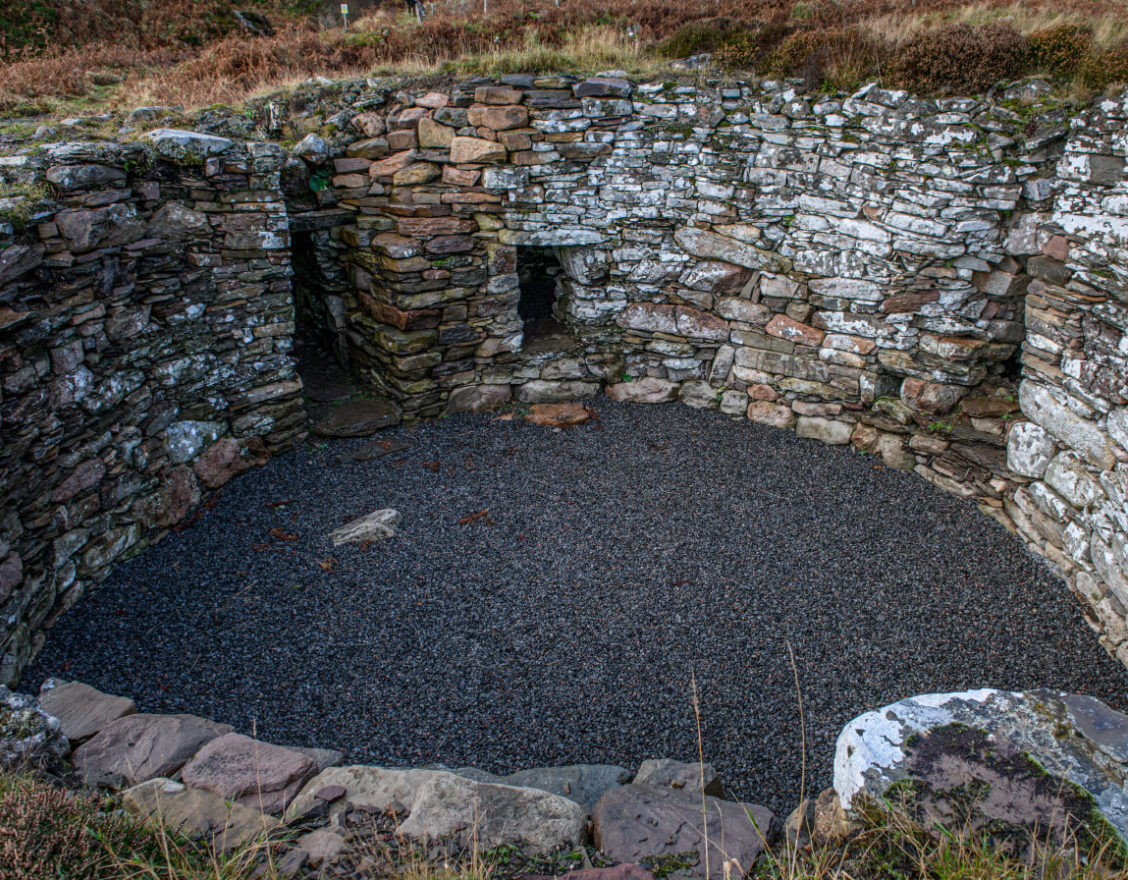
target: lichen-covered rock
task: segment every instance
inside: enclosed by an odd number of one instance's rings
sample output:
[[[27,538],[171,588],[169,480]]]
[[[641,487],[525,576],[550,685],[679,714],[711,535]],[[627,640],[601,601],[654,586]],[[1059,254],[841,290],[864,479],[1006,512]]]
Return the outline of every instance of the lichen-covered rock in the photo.
[[[0,685],[0,770],[62,757],[70,751],[70,745],[62,730],[59,720],[44,711],[34,697],[10,691],[7,687]]]
[[[847,724],[838,738],[833,782],[845,808],[856,809],[860,798],[904,800],[906,808],[931,821],[991,828],[993,834],[1011,833],[1017,840],[1035,830],[1065,839],[1071,832],[1100,835],[1106,826],[1123,838],[1128,837],[1128,717],[1089,697],[1046,691],[1022,693],[986,689],[956,693],[919,695],[865,714]]]

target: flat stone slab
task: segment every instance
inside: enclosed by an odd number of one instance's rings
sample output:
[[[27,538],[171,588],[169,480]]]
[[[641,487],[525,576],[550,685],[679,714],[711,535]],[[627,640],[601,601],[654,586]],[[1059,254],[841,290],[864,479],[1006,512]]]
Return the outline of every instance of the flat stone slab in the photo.
[[[534,404],[524,419],[528,422],[537,425],[560,428],[569,427],[587,422],[593,417],[593,411],[582,404],[573,402],[557,403]]]
[[[634,778],[634,783],[677,789],[698,794],[702,793],[719,798],[724,794],[720,779],[712,764],[687,763],[671,759],[652,759],[642,762]]]
[[[311,425],[311,431],[320,436],[338,438],[350,438],[370,436],[382,430],[399,424],[402,417],[398,408],[389,401],[377,398],[352,400],[339,406],[328,407]]]
[[[290,803],[307,780],[318,772],[317,765],[307,756],[298,751],[258,741],[241,734],[230,733],[206,743],[183,769],[181,778],[188,787],[208,790],[226,799],[272,814],[281,813]]]
[[[153,778],[170,776],[182,767],[205,743],[234,730],[231,726],[188,715],[165,715],[133,714],[114,720],[74,752],[73,760],[78,769],[120,774],[131,784],[137,784]]]
[[[91,738],[115,719],[136,713],[135,703],[129,698],[105,694],[81,682],[70,682],[48,679],[41,687],[39,701],[43,710],[59,719],[64,735],[75,744]]]
[[[583,840],[588,820],[584,808],[572,800],[535,789],[473,781],[448,771],[419,769],[399,770],[358,765],[328,769],[309,781],[291,806],[287,815],[300,816],[325,788],[344,787],[348,795],[334,800],[333,809],[344,809],[345,805],[377,812],[393,811],[409,813],[398,829],[404,837],[432,841],[451,841],[463,848],[475,845],[487,850],[504,845],[520,846],[531,854],[545,855],[562,846],[574,846]]]
[[[365,516],[352,521],[329,533],[328,537],[335,547],[347,543],[361,543],[367,541],[377,541],[393,536],[401,520],[401,516],[398,511],[389,508],[377,510]]]
[[[769,809],[755,805],[748,806],[707,796],[703,807],[701,795],[670,788],[633,784],[609,790],[596,806],[593,815],[595,845],[608,857],[617,861],[635,863],[647,859],[696,854],[696,863],[686,869],[690,875],[720,880],[741,876],[748,872],[772,840],[775,830],[775,818]]]
[[[864,714],[847,724],[838,738],[833,785],[846,809],[855,809],[859,798],[904,800],[907,807],[928,821],[947,821],[956,814],[961,825],[990,826],[992,833],[1024,838],[1032,831],[1061,838],[1090,829],[1094,807],[1124,840],[1128,835],[1128,717],[1091,697],[1040,690],[1023,693],[986,689],[916,696]]]
[[[122,802],[127,810],[135,815],[161,820],[164,824],[189,834],[199,834],[222,851],[229,851],[254,841],[279,825],[278,820],[246,806],[225,801],[221,796],[204,790],[188,788],[183,784],[167,778],[155,778],[122,792]]]

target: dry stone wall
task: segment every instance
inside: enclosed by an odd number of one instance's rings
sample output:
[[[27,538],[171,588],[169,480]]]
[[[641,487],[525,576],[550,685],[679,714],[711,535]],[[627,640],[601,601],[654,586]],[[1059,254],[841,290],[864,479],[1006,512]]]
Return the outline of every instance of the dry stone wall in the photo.
[[[4,493],[0,564],[8,680],[34,649],[36,634],[112,562],[188,515],[202,492],[266,454],[300,436],[303,420],[289,349],[294,331],[292,273],[319,328],[344,363],[395,401],[406,421],[503,405],[571,400],[604,392],[620,400],[687,403],[857,448],[976,502],[1063,569],[1108,646],[1127,662],[1128,553],[1125,270],[1125,98],[1100,102],[1075,119],[1028,83],[986,99],[925,100],[871,86],[851,95],[806,95],[787,83],[717,85],[637,84],[609,75],[592,78],[514,76],[419,90],[363,81],[267,107],[271,136],[299,141],[291,151],[209,135],[162,132],[140,146],[70,145],[3,161],[0,173],[48,180],[59,192],[59,208],[19,235],[9,230],[0,259],[0,355]],[[558,264],[552,322],[525,320],[521,277],[551,260]]]
[[[42,640],[44,629],[114,563],[138,551],[158,534],[190,517],[202,496],[300,437],[305,430],[300,391],[289,353],[293,331],[287,222],[278,182],[284,153],[277,147],[188,134],[165,134],[141,145],[75,144],[49,146],[40,154],[6,159],[0,170],[8,180],[50,181],[58,198],[22,230],[0,223],[0,682],[13,683]]]
[[[1027,421],[1014,427],[1007,442],[1010,469],[1028,481],[1007,500],[1007,512],[1027,541],[1056,563],[1085,601],[1106,644],[1122,662],[1128,663],[1128,632],[1125,628],[1125,609],[1128,605],[1128,420],[1128,183],[1124,177],[1128,146],[1128,95],[1105,101],[1077,116],[1056,174],[1056,195],[1050,210],[1030,215],[1023,224],[1031,233],[1015,241],[1015,249],[1030,253],[1020,402]]]

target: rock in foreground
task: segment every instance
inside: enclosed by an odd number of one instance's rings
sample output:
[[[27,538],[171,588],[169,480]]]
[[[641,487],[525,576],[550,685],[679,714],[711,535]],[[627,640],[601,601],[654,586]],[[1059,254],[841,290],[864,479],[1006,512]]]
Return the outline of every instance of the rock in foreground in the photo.
[[[858,717],[843,728],[836,748],[834,786],[847,809],[858,807],[861,797],[901,801],[922,820],[958,827],[986,828],[1022,839],[1032,830],[1059,839],[1079,829],[1095,834],[1112,829],[1123,838],[1128,837],[1128,791],[1122,781],[1128,777],[1128,717],[1093,698],[1047,691],[1021,693],[987,689],[973,691],[915,696]]]

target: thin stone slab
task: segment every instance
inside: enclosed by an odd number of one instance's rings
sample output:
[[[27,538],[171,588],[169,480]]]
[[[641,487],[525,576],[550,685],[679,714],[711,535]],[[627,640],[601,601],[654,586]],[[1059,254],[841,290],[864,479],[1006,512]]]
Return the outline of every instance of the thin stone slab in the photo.
[[[365,516],[352,521],[329,533],[328,537],[334,546],[349,543],[361,543],[367,541],[379,541],[394,535],[402,517],[398,511],[389,508],[377,510]]]
[[[231,726],[188,715],[165,715],[133,714],[115,720],[74,752],[73,761],[80,770],[120,774],[129,784],[137,784],[153,778],[170,776],[182,767],[205,743],[234,730]]]
[[[398,408],[389,401],[379,398],[352,400],[339,406],[329,407],[311,426],[312,432],[320,436],[338,438],[350,438],[370,436],[382,430],[399,424],[402,417]]]
[[[317,766],[309,757],[295,750],[261,742],[241,734],[230,733],[212,740],[202,747],[183,769],[181,778],[189,787],[208,790],[226,799],[272,814],[282,813],[307,780],[317,773]]]
[[[105,694],[81,682],[70,682],[47,679],[41,687],[39,701],[43,710],[59,719],[64,735],[74,743],[79,743],[95,735],[115,719],[136,713],[136,706],[130,698]]]

